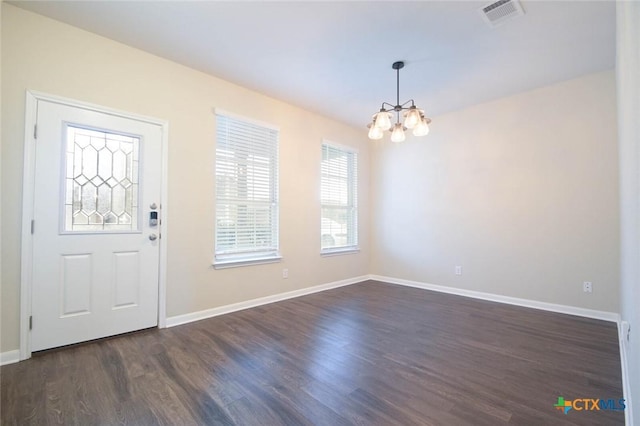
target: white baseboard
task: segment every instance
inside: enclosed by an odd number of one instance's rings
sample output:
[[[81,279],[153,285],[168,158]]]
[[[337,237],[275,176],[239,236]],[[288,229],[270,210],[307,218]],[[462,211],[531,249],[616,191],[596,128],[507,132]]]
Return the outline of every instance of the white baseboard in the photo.
[[[625,414],[625,424],[629,426],[633,425],[632,421],[633,417],[632,410],[632,396],[630,391],[629,382],[627,353],[628,347],[627,335],[628,331],[629,323],[625,321],[618,321],[618,328],[619,344],[623,392],[623,397],[625,400],[626,405]]]
[[[367,274],[363,276],[356,277],[292,291],[277,294],[232,304],[176,316],[166,318],[166,326],[171,327],[234,312],[254,307],[285,300],[306,295],[361,282],[370,278]]]
[[[20,361],[20,351],[18,350],[11,350],[13,351],[9,351],[0,353],[0,365],[4,365],[16,363]]]
[[[588,309],[565,305],[556,304],[512,297],[495,294],[457,288],[425,283],[397,278],[375,275],[370,275],[370,279],[395,284],[425,289],[443,293],[447,293],[467,297],[532,308],[542,310],[572,315],[619,323],[621,316],[617,313]]]
[[[556,304],[512,297],[495,294],[438,285],[378,275],[365,275],[361,276],[293,291],[278,294],[218,307],[166,318],[166,326],[171,327],[233,312],[272,303],[361,282],[369,279],[384,282],[462,296],[531,308],[619,323],[620,317],[617,313],[587,309],[572,306]]]

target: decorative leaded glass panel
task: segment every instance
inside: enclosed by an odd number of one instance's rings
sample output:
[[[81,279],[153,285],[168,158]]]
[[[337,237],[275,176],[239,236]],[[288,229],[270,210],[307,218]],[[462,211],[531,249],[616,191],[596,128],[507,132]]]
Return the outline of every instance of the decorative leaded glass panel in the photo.
[[[83,128],[67,125],[65,189],[64,232],[134,231],[138,231],[138,171],[140,138],[131,136]]]

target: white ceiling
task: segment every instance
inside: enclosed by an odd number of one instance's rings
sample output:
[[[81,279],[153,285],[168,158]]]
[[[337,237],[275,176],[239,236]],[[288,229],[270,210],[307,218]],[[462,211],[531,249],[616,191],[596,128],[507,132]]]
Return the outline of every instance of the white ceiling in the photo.
[[[401,71],[400,102],[411,98],[431,116],[586,74],[614,68],[615,58],[615,1],[521,1],[526,14],[492,30],[481,18],[478,9],[492,1],[352,1],[330,2],[291,1],[285,2],[257,1],[10,1],[17,6],[113,39],[355,126],[365,126],[383,101],[395,103],[395,72],[390,65],[397,60],[404,60],[407,66]]]

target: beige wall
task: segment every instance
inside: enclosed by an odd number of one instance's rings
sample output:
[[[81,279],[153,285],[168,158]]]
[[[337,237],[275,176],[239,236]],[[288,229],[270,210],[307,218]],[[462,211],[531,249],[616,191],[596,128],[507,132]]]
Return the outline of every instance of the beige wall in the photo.
[[[324,258],[319,255],[320,240],[319,169],[322,138],[357,148],[360,154],[360,186],[367,189],[369,180],[370,146],[364,130],[355,129],[282,102],[143,52],[6,4],[2,4],[2,303],[2,352],[18,349],[21,205],[25,90],[29,89],[159,118],[169,121],[169,222],[167,315],[174,316],[362,275],[369,272],[368,210],[369,206],[368,191],[360,192],[361,253]],[[214,199],[213,189],[214,131],[214,106],[280,126],[280,144],[281,250],[284,260],[280,263],[222,270],[212,270]],[[282,268],[289,268],[289,278],[283,281],[281,273]]]
[[[640,323],[640,119],[640,2],[617,2],[617,77],[619,120],[619,135],[621,230],[621,319],[629,323],[631,332],[625,343],[626,336],[622,336],[628,369],[627,387],[625,396],[627,404],[627,424],[640,424],[640,408],[637,402],[640,398],[640,335],[637,330]],[[632,400],[636,401],[634,408]]]
[[[3,208],[2,197],[2,144],[2,121],[0,118],[0,354],[2,351],[2,332],[1,327],[3,322],[2,295],[1,287],[2,279],[2,264],[4,261],[3,254],[4,238],[2,230],[2,212]],[[2,98],[2,32],[0,27],[0,101]],[[0,0],[0,24],[2,21],[2,6],[3,0]],[[0,102],[0,117],[2,117],[2,102]]]
[[[377,143],[373,154],[372,195],[372,273],[422,282],[534,300],[613,312],[619,312],[619,239],[618,174],[615,75],[610,71],[591,75],[436,117],[429,137],[401,144]],[[593,281],[593,294],[582,293],[582,281]],[[454,275],[455,264],[464,267],[462,276]]]

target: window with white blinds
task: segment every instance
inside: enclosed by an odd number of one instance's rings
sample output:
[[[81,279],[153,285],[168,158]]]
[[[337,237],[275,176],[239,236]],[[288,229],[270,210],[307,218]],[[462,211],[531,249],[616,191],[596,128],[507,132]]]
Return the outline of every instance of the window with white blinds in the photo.
[[[322,146],[321,179],[321,252],[325,253],[358,250],[357,176],[358,170],[357,153],[353,150],[325,142]]]
[[[215,265],[245,263],[253,263],[278,259],[278,130],[251,122],[221,114],[216,114],[217,132],[215,169],[216,191]]]

